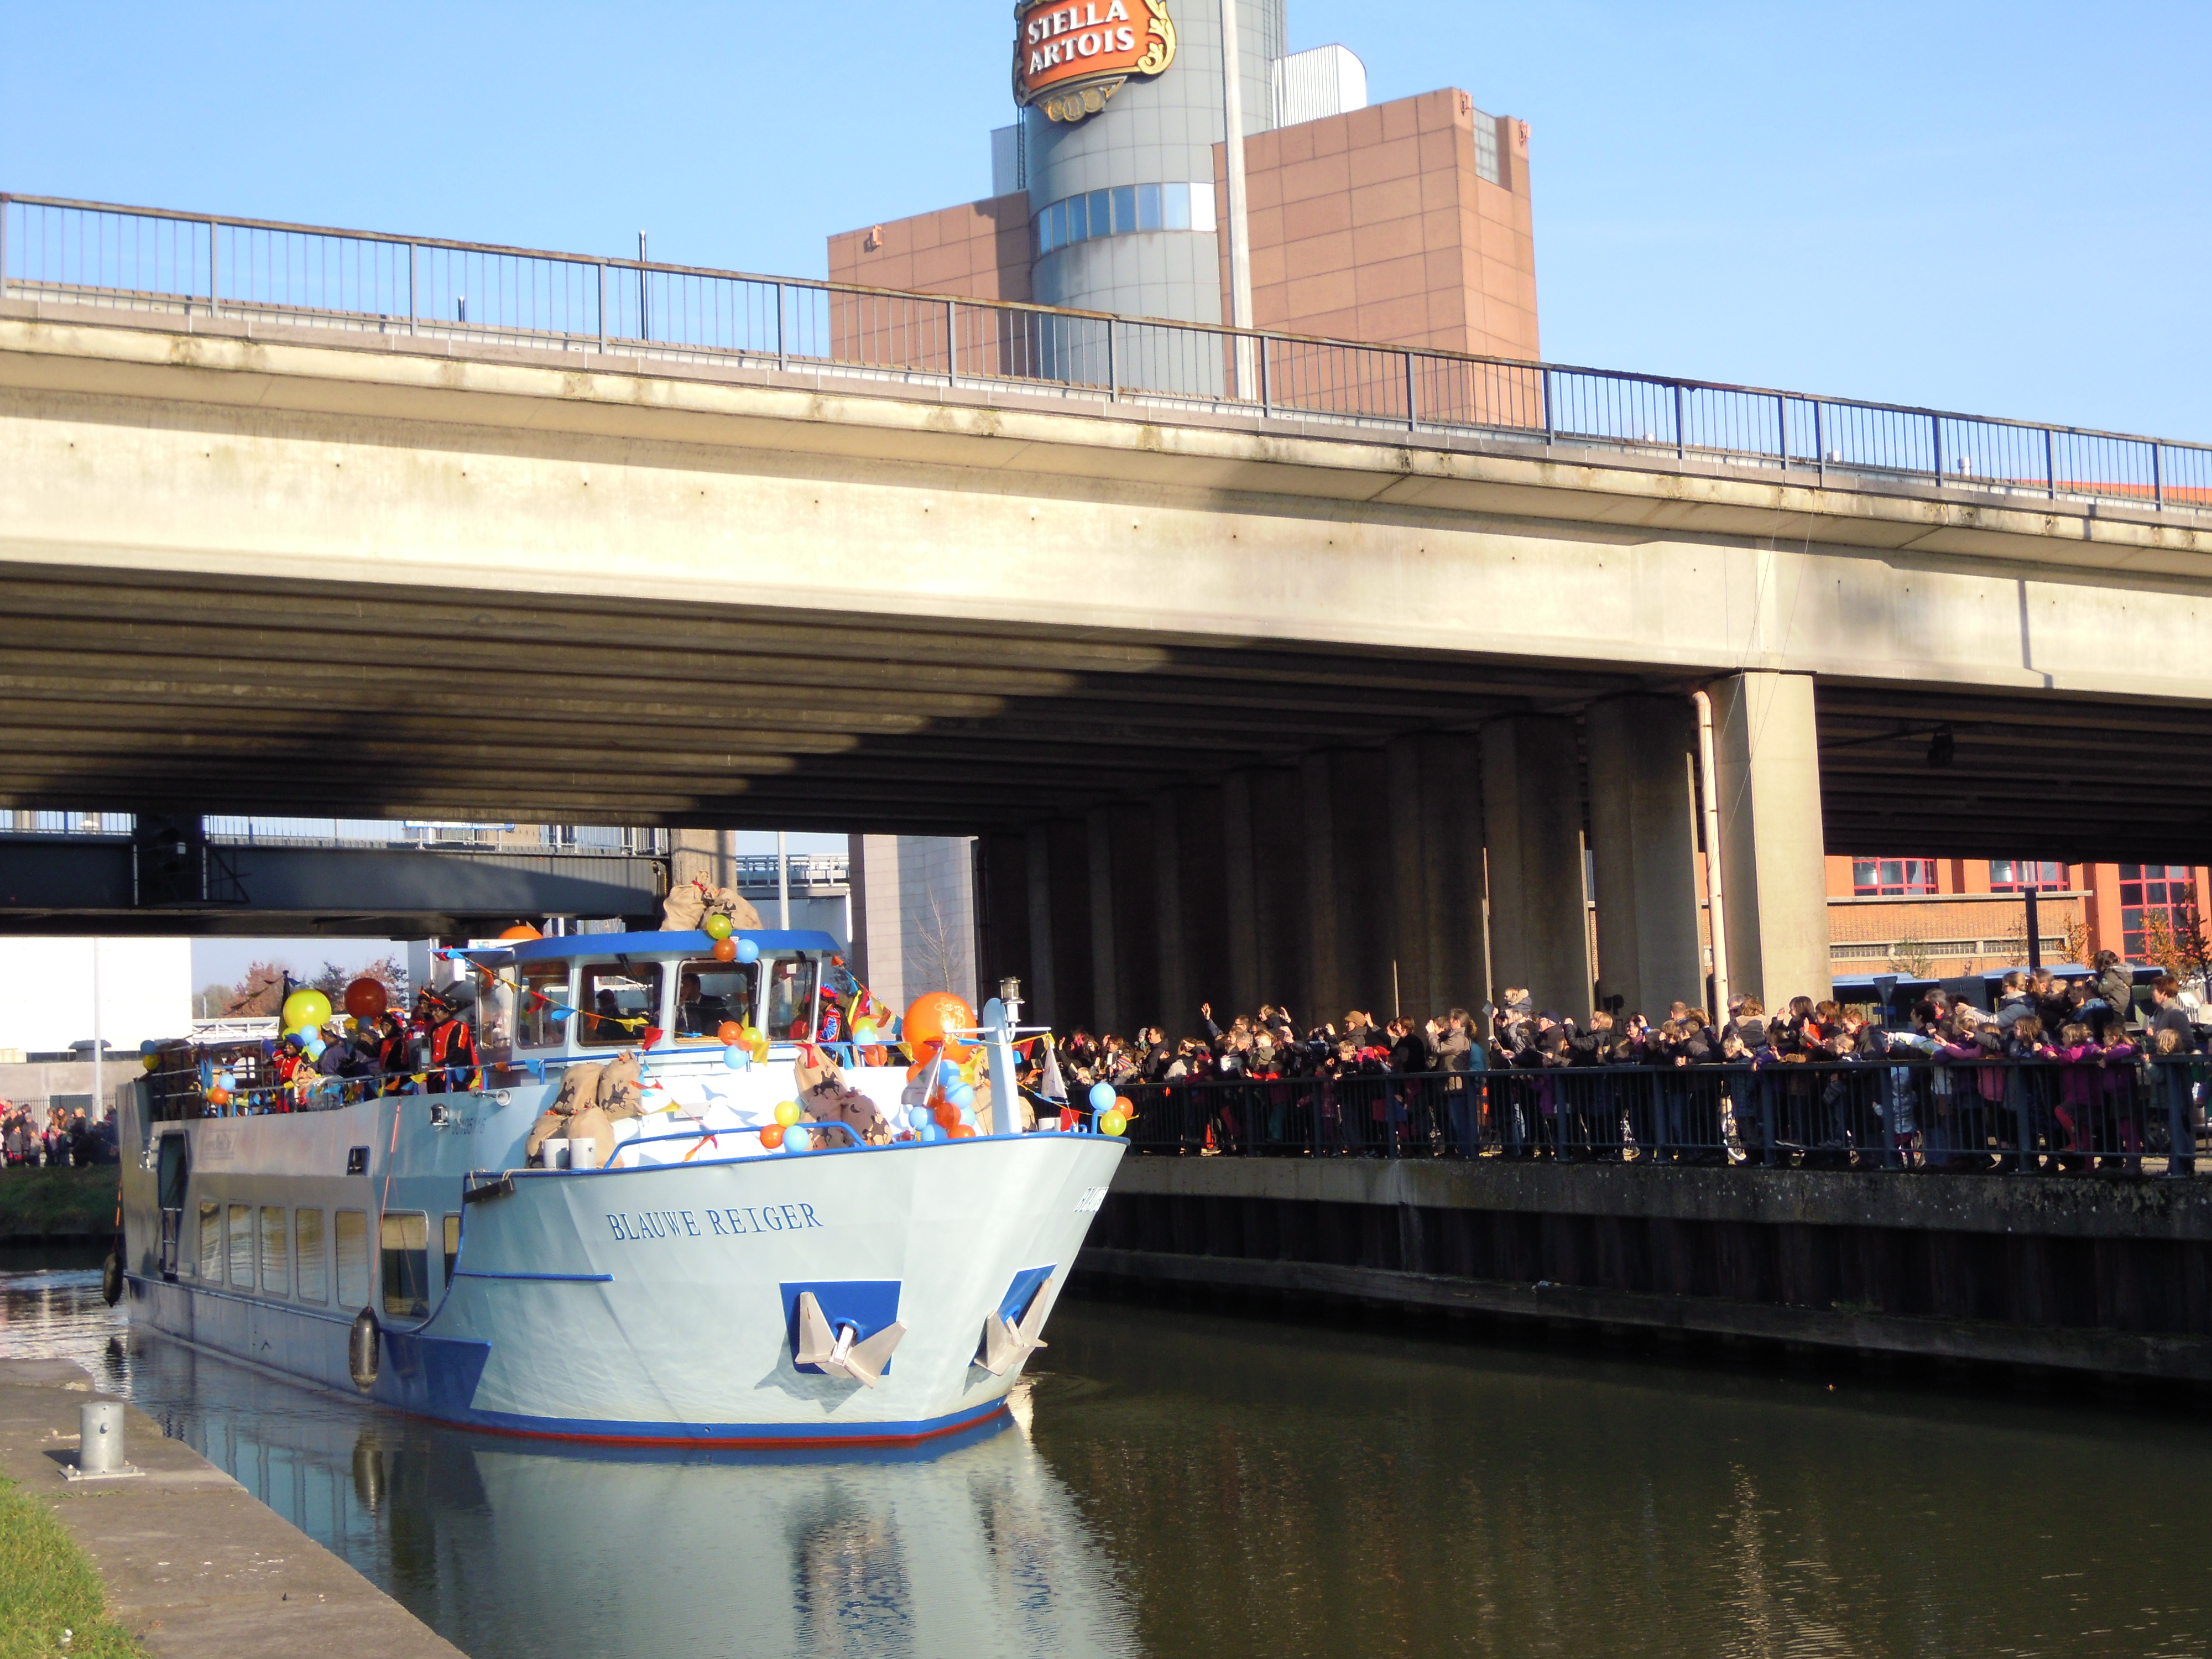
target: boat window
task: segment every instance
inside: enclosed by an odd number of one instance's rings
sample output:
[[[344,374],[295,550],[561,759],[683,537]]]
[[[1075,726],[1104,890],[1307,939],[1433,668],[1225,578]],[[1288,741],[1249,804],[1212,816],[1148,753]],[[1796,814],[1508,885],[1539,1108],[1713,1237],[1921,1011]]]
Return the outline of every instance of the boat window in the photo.
[[[365,1212],[356,1210],[338,1210],[335,1215],[335,1233],[337,1300],[342,1308],[356,1308],[366,1304],[369,1292],[368,1238]]]
[[[524,970],[516,1038],[518,1046],[524,1048],[558,1048],[564,1044],[565,1024],[553,1018],[557,1010],[571,1007],[570,981],[572,963],[562,962],[530,963]]]
[[[582,969],[578,1015],[579,1042],[586,1047],[623,1047],[641,1043],[645,1029],[659,1025],[663,970],[659,963],[628,964],[606,963],[589,964]]]
[[[810,1039],[813,1033],[815,987],[818,971],[817,964],[802,958],[777,959],[769,965],[765,1014],[762,1030],[773,1041]]]
[[[282,1297],[290,1295],[290,1284],[288,1214],[283,1206],[263,1206],[260,1211],[260,1288],[264,1294]]]
[[[204,1201],[199,1205],[198,1224],[198,1276],[204,1281],[219,1281],[222,1273],[222,1247],[221,1206],[214,1201]]]
[[[450,1288],[459,1253],[461,1232],[461,1217],[457,1214],[447,1214],[443,1217],[443,1284]]]
[[[422,1212],[386,1212],[381,1218],[382,1308],[386,1314],[404,1318],[423,1318],[428,1315],[428,1217]]]
[[[254,1244],[252,1206],[233,1203],[228,1207],[228,1282],[233,1289],[251,1291],[254,1285]]]
[[[184,1134],[173,1133],[161,1137],[158,1154],[158,1206],[164,1210],[180,1210],[184,1207],[189,1164],[188,1140]]]
[[[295,1212],[297,1293],[301,1300],[319,1303],[326,1301],[328,1292],[323,1211],[301,1207]]]
[[[753,1017],[756,971],[752,965],[723,963],[709,958],[680,963],[675,1032],[678,1040],[719,1041],[719,1027],[726,1021],[750,1024]]]

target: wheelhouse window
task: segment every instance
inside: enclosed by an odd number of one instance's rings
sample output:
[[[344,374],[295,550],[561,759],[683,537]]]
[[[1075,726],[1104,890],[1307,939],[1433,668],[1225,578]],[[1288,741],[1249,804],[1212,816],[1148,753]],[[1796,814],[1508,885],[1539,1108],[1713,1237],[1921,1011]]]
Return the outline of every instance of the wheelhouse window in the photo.
[[[283,1206],[263,1206],[260,1211],[260,1288],[264,1295],[289,1297],[291,1291],[289,1216]]]
[[[605,1048],[639,1044],[647,1028],[659,1024],[663,970],[659,963],[592,963],[582,969],[578,1015],[579,1041],[582,1046]]]
[[[328,1286],[323,1211],[301,1207],[295,1212],[295,1261],[299,1299],[321,1304],[327,1300]]]
[[[803,958],[787,958],[768,963],[766,1008],[762,1028],[767,1036],[775,1041],[805,1040],[813,1036],[815,997],[819,970],[818,964]]]
[[[564,1042],[565,1020],[555,1018],[560,1011],[573,1006],[570,985],[572,963],[562,962],[530,963],[523,969],[516,1024],[518,1046],[525,1049],[561,1047]]]
[[[685,961],[679,965],[675,1033],[678,1040],[719,1041],[719,1030],[723,1022],[750,1023],[755,1011],[756,966],[708,959]]]
[[[2194,908],[2194,891],[2190,866],[2166,865],[2122,865],[2118,866],[2124,955],[2131,961],[2145,961],[2154,943],[2172,943],[2185,928],[2185,916]],[[2163,941],[2152,939],[2154,933],[2163,935]]]
[[[443,1227],[443,1284],[450,1288],[460,1246],[462,1218],[459,1214],[447,1214],[442,1217]]]
[[[1857,858],[1852,860],[1854,896],[1899,896],[1936,893],[1936,861],[1931,859]]]
[[[2014,892],[2034,889],[2039,890],[2063,890],[2067,885],[2064,864],[2051,861],[1993,860],[1990,861],[1990,886],[1992,892]]]
[[[413,1319],[426,1318],[429,1311],[428,1216],[422,1212],[386,1212],[381,1218],[382,1308],[386,1315]]]

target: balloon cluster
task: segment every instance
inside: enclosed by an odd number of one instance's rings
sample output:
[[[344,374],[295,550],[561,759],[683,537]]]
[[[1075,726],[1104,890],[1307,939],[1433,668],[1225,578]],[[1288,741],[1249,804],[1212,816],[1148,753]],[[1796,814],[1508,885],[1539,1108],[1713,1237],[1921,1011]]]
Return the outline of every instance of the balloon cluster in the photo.
[[[741,1070],[750,1065],[766,1061],[769,1042],[763,1032],[743,1022],[732,1020],[721,1023],[717,1030],[718,1039],[725,1045],[724,1062],[730,1069]]]
[[[975,1092],[961,1062],[972,1060],[980,1049],[953,1034],[975,1028],[975,1013],[963,1000],[950,993],[930,993],[916,1000],[905,1015],[904,1030],[916,1059],[908,1075],[923,1085],[923,1103],[908,1109],[905,1121],[917,1139],[927,1141],[974,1138],[979,1132],[975,1113]],[[865,1042],[855,1027],[855,1042]]]
[[[758,961],[760,949],[756,942],[735,937],[732,922],[726,915],[716,913],[708,915],[702,924],[702,929],[713,942],[711,954],[716,961],[726,963],[733,962],[750,964]]]
[[[1108,1136],[1120,1136],[1125,1133],[1129,1121],[1136,1115],[1133,1103],[1125,1097],[1117,1095],[1112,1085],[1103,1081],[1092,1085],[1087,1097],[1095,1115],[1098,1132]]]

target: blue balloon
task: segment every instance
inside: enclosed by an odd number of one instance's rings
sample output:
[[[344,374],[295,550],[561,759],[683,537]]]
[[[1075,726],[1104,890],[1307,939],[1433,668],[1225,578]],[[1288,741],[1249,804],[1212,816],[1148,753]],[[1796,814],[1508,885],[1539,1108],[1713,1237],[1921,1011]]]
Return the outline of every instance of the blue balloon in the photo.
[[[1091,1085],[1088,1096],[1089,1103],[1094,1110],[1102,1112],[1113,1107],[1115,1098],[1115,1091],[1111,1084],[1101,1081]]]
[[[304,1051],[309,1059],[319,1059],[325,1050],[326,1045],[320,1040],[308,1042]]]
[[[933,1115],[925,1108],[918,1106],[909,1109],[907,1114],[907,1120],[910,1127],[917,1131],[926,1131],[933,1122]]]
[[[142,1055],[151,1054],[157,1051],[159,1045],[158,1040],[150,1038],[142,1041],[138,1049]]]
[[[738,962],[750,964],[757,961],[760,952],[757,943],[750,939],[741,938],[737,944],[736,958]]]
[[[959,1109],[965,1115],[975,1103],[975,1090],[966,1083],[960,1083],[951,1088],[946,1093],[947,1103]]]
[[[750,1053],[739,1047],[732,1044],[724,1049],[723,1059],[726,1067],[735,1070],[744,1070],[750,1065]]]
[[[942,1127],[933,1121],[921,1133],[921,1139],[927,1141],[939,1141],[947,1138]]]
[[[810,1149],[810,1139],[805,1127],[794,1125],[787,1127],[781,1148],[787,1152],[805,1152]]]
[[[971,1108],[962,1108],[959,1113],[961,1122],[973,1127],[976,1121],[975,1115]]]

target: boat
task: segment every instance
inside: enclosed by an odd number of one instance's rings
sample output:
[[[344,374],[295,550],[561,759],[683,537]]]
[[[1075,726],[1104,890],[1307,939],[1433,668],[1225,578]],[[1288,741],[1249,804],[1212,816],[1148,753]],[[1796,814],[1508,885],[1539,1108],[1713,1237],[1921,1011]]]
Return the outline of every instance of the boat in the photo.
[[[837,942],[820,932],[692,930],[569,935],[477,945],[447,953],[476,1038],[476,1066],[418,1071],[394,1095],[346,1087],[301,1101],[246,1077],[255,1054],[159,1053],[124,1111],[122,1233],[111,1285],[133,1319],[214,1352],[423,1417],[499,1434],[618,1444],[769,1448],[890,1444],[961,1432],[1004,1412],[1124,1152],[1121,1139],[1073,1112],[1024,1126],[1013,1098],[1019,995],[992,999],[921,1071],[881,1049],[821,1042]],[[613,1154],[601,1167],[588,1139],[525,1156],[532,1129],[571,1067],[637,1053],[648,1110],[615,1124]],[[839,1122],[793,1123],[797,1067],[827,1057],[895,1131],[872,1140]],[[973,1046],[1002,1091],[986,1131],[932,1129],[924,1104],[944,1105],[943,1066]]]

